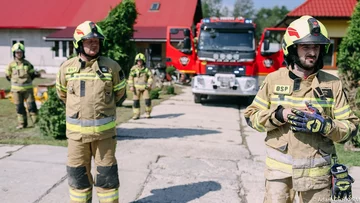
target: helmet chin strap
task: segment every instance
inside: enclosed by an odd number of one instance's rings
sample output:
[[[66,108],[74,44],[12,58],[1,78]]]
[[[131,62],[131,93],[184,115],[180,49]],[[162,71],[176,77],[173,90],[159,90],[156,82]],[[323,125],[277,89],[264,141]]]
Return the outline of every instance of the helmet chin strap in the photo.
[[[86,57],[91,60],[92,59],[94,59],[100,56],[101,50],[101,46],[97,54],[93,56],[91,56],[85,53],[85,52],[82,45],[79,47],[80,51],[79,52]]]
[[[93,56],[91,56],[85,53],[82,42],[80,43],[79,44],[78,53],[82,54],[83,55],[87,58],[91,60],[99,57],[101,53],[102,49],[102,42],[100,39],[99,50],[97,54]]]

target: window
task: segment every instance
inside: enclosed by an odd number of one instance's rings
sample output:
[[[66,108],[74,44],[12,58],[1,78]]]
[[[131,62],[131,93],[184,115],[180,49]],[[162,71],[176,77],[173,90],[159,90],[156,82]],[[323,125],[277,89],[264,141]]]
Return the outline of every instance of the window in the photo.
[[[72,41],[54,41],[54,47],[52,49],[54,52],[54,57],[65,58],[66,58],[73,54],[74,52],[74,46]]]
[[[54,44],[53,50],[55,53],[55,57],[59,57],[59,41],[55,41]]]
[[[74,45],[72,41],[70,41],[68,42],[69,46],[69,56],[71,56],[74,52]]]
[[[150,44],[151,54],[152,57],[161,57],[162,55],[162,44]]]
[[[340,38],[331,38],[331,44],[329,48],[328,53],[324,55],[324,69],[336,69],[337,67],[337,56],[339,51],[339,47],[342,39]]]
[[[25,46],[24,40],[12,40],[12,45],[13,45],[18,42],[19,42]]]
[[[150,11],[154,11],[159,10],[160,4],[159,2],[156,2],[152,3],[152,4],[150,8]]]

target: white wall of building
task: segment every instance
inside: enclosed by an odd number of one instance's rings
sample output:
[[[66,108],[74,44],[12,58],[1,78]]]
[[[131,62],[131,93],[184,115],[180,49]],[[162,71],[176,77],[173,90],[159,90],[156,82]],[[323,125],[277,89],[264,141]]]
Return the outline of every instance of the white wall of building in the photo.
[[[5,66],[13,60],[13,56],[11,52],[12,41],[15,40],[20,41],[20,40],[24,41],[25,47],[25,55],[27,60],[31,62],[36,70],[45,70],[47,73],[52,74],[57,73],[58,69],[62,62],[66,60],[66,56],[63,56],[62,46],[62,42],[59,43],[59,56],[55,58],[55,52],[51,50],[55,43],[53,41],[49,42],[44,40],[44,38],[56,30],[51,29],[0,29],[0,72],[4,72]],[[69,52],[67,49],[67,56]]]

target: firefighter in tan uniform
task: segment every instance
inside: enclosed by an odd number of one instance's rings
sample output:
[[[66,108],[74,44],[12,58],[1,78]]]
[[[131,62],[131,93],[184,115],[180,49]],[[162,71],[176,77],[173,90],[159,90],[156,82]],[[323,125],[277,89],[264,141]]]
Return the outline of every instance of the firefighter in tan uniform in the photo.
[[[310,16],[303,16],[290,24],[285,33],[283,43],[283,50],[288,67],[269,74],[264,81],[252,104],[246,108],[245,115],[248,125],[260,132],[268,132],[265,140],[267,153],[265,174],[266,182],[266,190],[264,202],[269,203],[291,203],[296,192],[302,202],[330,202],[330,188],[331,182],[330,178],[331,156],[335,154],[334,142],[343,143],[350,139],[356,134],[359,119],[354,115],[349,106],[345,95],[342,89],[341,81],[336,77],[320,70],[323,66],[323,56],[328,50],[330,43],[326,29],[321,22]]]
[[[85,21],[76,28],[74,34],[74,43],[78,56],[70,59],[62,64],[58,73],[56,86],[58,96],[66,104],[66,132],[68,140],[68,155],[67,168],[70,197],[72,203],[91,203],[92,195],[92,184],[96,187],[98,197],[100,202],[118,202],[119,195],[118,194],[119,183],[117,162],[115,156],[116,141],[115,136],[116,104],[124,96],[126,84],[124,75],[119,65],[114,61],[106,57],[100,56],[102,43],[105,38],[100,27],[90,21]],[[91,168],[91,157],[94,157],[96,169],[94,181],[90,172]]]
[[[38,76],[34,70],[33,66],[29,61],[25,60],[25,49],[24,45],[20,43],[15,43],[12,48],[13,55],[15,60],[10,63],[5,69],[5,73],[7,80],[11,81],[11,90],[16,108],[18,124],[17,129],[21,129],[27,127],[28,123],[26,110],[24,104],[25,99],[31,119],[34,125],[38,120],[37,115],[38,110],[35,101],[32,82],[34,78]]]
[[[135,60],[135,65],[131,68],[128,80],[128,84],[130,88],[130,91],[134,92],[133,93],[133,119],[139,119],[140,115],[140,100],[141,96],[143,96],[145,100],[145,108],[146,118],[151,118],[150,114],[152,109],[151,104],[150,94],[149,94],[152,86],[153,80],[153,76],[151,72],[148,68],[145,67],[145,58],[144,54],[140,53],[136,55]]]

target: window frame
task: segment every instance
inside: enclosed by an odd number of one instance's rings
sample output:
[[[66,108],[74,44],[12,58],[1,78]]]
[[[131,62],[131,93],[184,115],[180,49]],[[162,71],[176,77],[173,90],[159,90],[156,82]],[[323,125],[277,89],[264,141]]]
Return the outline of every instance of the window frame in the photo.
[[[326,70],[337,70],[337,57],[338,53],[339,43],[341,39],[342,38],[330,38],[331,42],[333,45],[332,63],[331,65],[324,65],[323,69],[324,68]]]
[[[159,11],[160,7],[160,2],[153,2],[150,7],[149,11]]]

